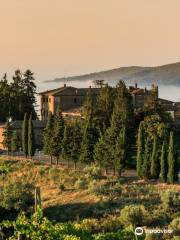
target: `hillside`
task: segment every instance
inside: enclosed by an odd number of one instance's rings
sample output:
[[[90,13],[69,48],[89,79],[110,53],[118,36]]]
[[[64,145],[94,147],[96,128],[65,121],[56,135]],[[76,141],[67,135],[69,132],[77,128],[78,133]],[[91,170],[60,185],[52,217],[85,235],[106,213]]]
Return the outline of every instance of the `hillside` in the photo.
[[[53,80],[54,82],[75,81],[84,81],[102,79],[108,82],[113,83],[121,79],[125,81],[128,84],[133,84],[136,82],[142,85],[147,84],[156,83],[160,85],[176,85],[176,86],[180,85],[180,63],[172,63],[174,64],[162,65],[164,66],[150,67],[144,67],[134,66],[126,67],[122,67],[115,69],[97,72],[76,76],[72,76],[64,78],[57,78]]]

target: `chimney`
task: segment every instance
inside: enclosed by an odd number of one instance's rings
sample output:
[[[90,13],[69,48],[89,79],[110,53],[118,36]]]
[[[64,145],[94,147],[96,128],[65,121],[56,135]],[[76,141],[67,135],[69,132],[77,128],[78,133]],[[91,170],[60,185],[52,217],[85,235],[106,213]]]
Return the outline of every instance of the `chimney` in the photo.
[[[88,87],[91,89],[91,86]]]
[[[66,84],[64,84],[64,89],[66,86]]]
[[[137,85],[138,86],[136,82],[135,84],[135,88],[137,89]]]

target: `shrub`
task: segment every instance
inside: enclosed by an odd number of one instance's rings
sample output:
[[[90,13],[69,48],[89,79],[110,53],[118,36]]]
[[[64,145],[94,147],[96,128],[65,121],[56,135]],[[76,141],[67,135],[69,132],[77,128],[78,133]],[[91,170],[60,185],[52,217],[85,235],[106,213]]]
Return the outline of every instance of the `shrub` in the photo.
[[[121,211],[120,216],[120,220],[123,225],[128,226],[132,225],[133,226],[141,226],[144,222],[146,214],[146,211],[143,205],[131,205],[124,207]]]
[[[95,194],[98,195],[105,194],[107,189],[106,190],[106,186],[95,180],[93,180],[89,183],[88,188],[89,193]]]
[[[9,168],[6,166],[0,166],[0,175],[3,174],[5,174],[9,172]]]
[[[160,239],[160,234],[154,234],[156,233],[152,234],[148,234],[145,238],[145,240],[160,240],[161,238]]]
[[[100,167],[96,165],[91,165],[89,166],[88,166],[84,169],[85,175],[88,180],[94,180],[101,179],[102,177],[102,175]]]
[[[87,185],[87,182],[83,179],[79,179],[75,182],[74,187],[79,190],[82,190],[86,189]]]
[[[59,169],[54,168],[50,168],[49,171],[49,178],[54,181],[54,182],[59,180],[60,174],[58,173],[60,173]]]
[[[65,189],[65,185],[62,183],[60,183],[59,186],[60,191],[63,192]]]
[[[176,217],[178,218],[174,218],[170,224],[168,228],[171,230],[173,230],[174,239],[176,240],[177,239],[178,240],[179,239],[180,227],[180,217]]]
[[[17,183],[12,183],[4,187],[3,188],[0,194],[0,206],[8,210],[14,211],[12,210],[14,210],[18,212],[22,211],[26,211],[27,212],[31,210],[33,205],[34,205],[34,196],[33,192],[34,190],[34,186],[31,184],[26,183],[26,184],[19,182],[15,182]]]
[[[175,191],[166,190],[165,192],[162,192],[161,197],[162,204],[165,209],[170,209],[168,208],[174,209],[172,208],[176,209],[178,208],[180,201],[180,193]]]

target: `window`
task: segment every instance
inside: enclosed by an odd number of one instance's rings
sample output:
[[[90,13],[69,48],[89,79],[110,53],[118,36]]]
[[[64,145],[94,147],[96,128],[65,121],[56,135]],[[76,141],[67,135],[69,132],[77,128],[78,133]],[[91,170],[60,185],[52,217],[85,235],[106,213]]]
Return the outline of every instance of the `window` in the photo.
[[[74,103],[78,102],[77,101],[76,97],[75,99],[74,97]]]

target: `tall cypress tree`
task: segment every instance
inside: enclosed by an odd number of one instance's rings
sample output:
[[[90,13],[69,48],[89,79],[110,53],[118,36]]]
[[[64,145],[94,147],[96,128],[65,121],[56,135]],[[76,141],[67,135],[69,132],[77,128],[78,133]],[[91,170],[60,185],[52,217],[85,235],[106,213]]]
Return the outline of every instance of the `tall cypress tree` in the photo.
[[[22,127],[22,149],[24,153],[24,154],[26,157],[27,159],[28,151],[28,120],[27,113],[25,113],[24,118],[23,124]]]
[[[16,131],[14,131],[12,132],[11,145],[11,151],[14,152],[18,151],[20,146],[20,140],[18,136]]]
[[[144,179],[149,179],[150,177],[150,168],[151,152],[151,142],[148,136],[146,139],[145,146],[145,148],[143,162],[142,175]]]
[[[143,123],[141,122],[139,126],[137,140],[137,150],[136,163],[136,167],[137,173],[139,177],[142,177],[142,170],[143,162],[144,146],[144,134]]]
[[[115,162],[115,166],[116,172],[119,178],[121,175],[122,171],[125,166],[126,162],[127,152],[126,135],[126,130],[124,126],[121,130],[119,135],[117,139],[114,155]]]
[[[64,132],[62,144],[62,154],[63,158],[67,160],[68,162],[68,169],[69,167],[69,160],[71,159],[71,155],[72,141],[72,130],[71,126],[70,126],[66,124],[64,130]]]
[[[7,149],[8,153],[8,155],[11,150],[11,144],[12,132],[9,121],[7,121],[5,128],[5,129],[2,135],[3,135],[3,143],[2,141],[3,146]]]
[[[161,152],[160,165],[160,175],[159,177],[162,182],[166,182],[167,178],[168,165],[167,162],[167,149],[166,140],[164,140],[163,143]]]
[[[81,150],[82,136],[81,128],[79,122],[76,121],[74,126],[73,127],[72,132],[73,130],[72,137],[71,144],[72,142],[71,149],[71,159],[73,160],[74,164],[74,169],[76,169],[77,162],[79,161],[80,157]]]
[[[56,158],[56,164],[58,165],[59,158],[62,153],[63,142],[64,130],[65,123],[63,118],[61,109],[59,108],[56,113],[55,116],[54,120],[54,124],[52,140],[52,153]]]
[[[52,112],[49,112],[48,115],[48,119],[45,130],[44,129],[43,138],[43,147],[44,153],[50,156],[50,164],[52,164],[52,155],[53,151],[52,147],[53,147],[52,141],[53,135],[54,117],[52,114]]]
[[[175,145],[174,140],[174,134],[171,130],[169,140],[168,158],[168,173],[167,178],[169,183],[175,183],[173,182],[177,181],[178,175],[178,159]]]
[[[93,127],[92,121],[92,116],[89,116],[89,120],[88,120],[83,128],[83,135],[81,148],[80,161],[86,163],[91,163],[95,160],[93,160],[94,152],[95,143],[96,143],[95,131]]]
[[[151,166],[150,173],[151,171],[151,176],[153,179],[157,179],[159,176],[159,165],[158,152],[158,148],[157,137],[158,136],[154,135],[153,142],[153,149],[151,159]]]
[[[33,157],[35,153],[35,140],[34,131],[32,119],[32,115],[31,114],[28,122],[28,153],[29,157]]]

